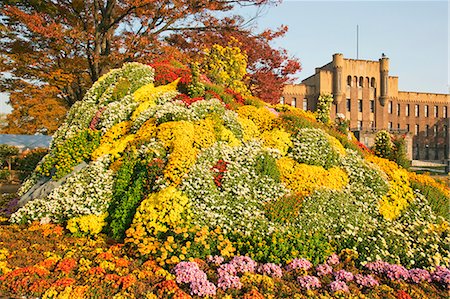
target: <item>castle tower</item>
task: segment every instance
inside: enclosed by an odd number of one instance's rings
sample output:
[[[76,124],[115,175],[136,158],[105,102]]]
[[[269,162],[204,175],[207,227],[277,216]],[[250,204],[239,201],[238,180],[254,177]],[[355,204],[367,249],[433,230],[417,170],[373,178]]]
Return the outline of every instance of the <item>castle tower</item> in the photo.
[[[333,55],[332,67],[333,69],[333,77],[332,75],[333,80],[332,84],[333,96],[334,101],[333,102],[337,107],[337,113],[344,111],[345,107],[345,103],[343,100],[344,95],[343,88],[344,83],[343,80],[342,75],[344,63],[344,59],[343,54],[337,53]],[[335,112],[332,108],[331,114],[331,118],[333,119],[336,117]]]
[[[387,110],[386,101],[388,100],[389,88],[388,84],[389,76],[389,59],[383,53],[381,58],[379,60],[380,82],[380,95],[376,104],[375,119],[376,129],[388,129],[387,116]]]

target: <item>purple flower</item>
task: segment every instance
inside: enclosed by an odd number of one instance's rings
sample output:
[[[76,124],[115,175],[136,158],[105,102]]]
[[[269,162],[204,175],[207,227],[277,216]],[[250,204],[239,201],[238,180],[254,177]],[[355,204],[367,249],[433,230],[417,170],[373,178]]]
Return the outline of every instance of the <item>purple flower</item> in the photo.
[[[332,267],[327,264],[321,264],[316,267],[317,275],[320,276],[324,276],[332,273],[333,270]]]
[[[307,275],[305,276],[301,276],[297,278],[297,280],[301,286],[303,288],[308,290],[320,288],[321,286],[321,284],[318,278],[314,276],[311,276]]]
[[[441,266],[437,266],[435,270],[432,274],[432,279],[436,282],[444,286],[445,288],[450,289],[450,270],[447,268]]]
[[[307,271],[308,270],[312,267],[312,263],[307,260],[307,259],[302,258],[300,259],[294,259],[287,265],[287,269],[288,271],[292,270],[296,270],[298,269]]]
[[[382,261],[374,261],[376,262],[367,263],[364,267],[373,272],[374,272],[377,274],[382,274],[386,271],[385,270],[390,264],[386,262]]]
[[[355,276],[355,280],[357,284],[361,286],[361,287],[372,288],[379,285],[378,281],[371,275],[367,275],[357,274]]]
[[[326,262],[327,264],[332,266],[335,265],[339,264],[340,260],[339,261],[339,256],[335,253],[333,253],[333,254],[329,256]]]
[[[334,275],[335,279],[338,280],[348,282],[353,280],[354,279],[354,275],[350,272],[344,270],[340,270],[334,273]]]
[[[400,265],[395,264],[393,265],[389,265],[385,270],[385,274],[389,279],[394,280],[406,280],[409,278],[409,274],[408,270],[404,267]]]
[[[418,269],[416,268],[408,271],[409,273],[409,279],[415,283],[419,283],[423,281],[431,282],[431,277],[430,273],[426,270],[422,269]]]
[[[340,291],[345,292],[349,292],[349,291],[348,287],[346,283],[342,281],[334,281],[329,284],[330,288],[333,293]]]
[[[267,263],[260,266],[259,265],[258,272],[260,273],[264,275],[265,275],[277,278],[281,278],[282,276],[282,270],[280,266],[272,263]]]

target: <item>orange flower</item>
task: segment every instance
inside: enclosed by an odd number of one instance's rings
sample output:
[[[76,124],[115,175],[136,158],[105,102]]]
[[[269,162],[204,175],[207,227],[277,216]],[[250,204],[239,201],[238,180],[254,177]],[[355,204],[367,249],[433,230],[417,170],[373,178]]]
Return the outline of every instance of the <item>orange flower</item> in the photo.
[[[76,280],[72,278],[66,278],[68,277],[59,279],[53,283],[53,286],[57,287],[61,286],[62,287],[66,287],[71,285],[75,283],[76,281]]]
[[[55,270],[56,271],[60,271],[67,274],[71,272],[75,267],[77,264],[77,262],[72,258],[68,258],[61,260],[58,264]]]
[[[192,299],[192,297],[191,296],[180,289],[176,291],[172,298],[173,299]]]
[[[120,258],[115,261],[116,265],[116,267],[127,267],[129,266],[131,262],[123,258]]]
[[[132,274],[131,274],[124,277],[121,277],[118,282],[122,284],[122,289],[125,290],[135,284],[137,280],[135,276]]]
[[[265,297],[260,293],[256,290],[255,291],[254,289],[249,292],[245,294],[243,298],[246,299],[265,299]]]
[[[89,270],[89,274],[94,275],[104,275],[106,273],[105,269],[102,268],[98,266],[96,267],[94,267]]]
[[[98,259],[103,259],[109,261],[113,260],[114,259],[114,255],[110,252],[101,252],[103,253],[99,253],[97,256]]]

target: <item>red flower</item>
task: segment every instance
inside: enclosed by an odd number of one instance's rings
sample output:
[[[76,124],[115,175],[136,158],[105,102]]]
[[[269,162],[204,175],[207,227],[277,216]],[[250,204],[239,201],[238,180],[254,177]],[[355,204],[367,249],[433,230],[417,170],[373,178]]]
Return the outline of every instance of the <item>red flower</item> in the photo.
[[[137,280],[135,276],[131,274],[128,275],[119,279],[119,283],[122,284],[122,289],[125,290],[130,287],[134,284],[135,284]]]
[[[104,275],[106,273],[105,269],[104,269],[99,266],[95,267],[94,267],[89,270],[89,274],[94,275]]]
[[[406,292],[402,290],[399,290],[396,295],[396,298],[399,299],[411,299],[410,295]]]
[[[222,185],[222,180],[224,176],[224,174],[227,170],[227,165],[229,163],[221,159],[210,169],[213,170],[215,172],[214,177],[214,182],[216,186],[220,188]]]

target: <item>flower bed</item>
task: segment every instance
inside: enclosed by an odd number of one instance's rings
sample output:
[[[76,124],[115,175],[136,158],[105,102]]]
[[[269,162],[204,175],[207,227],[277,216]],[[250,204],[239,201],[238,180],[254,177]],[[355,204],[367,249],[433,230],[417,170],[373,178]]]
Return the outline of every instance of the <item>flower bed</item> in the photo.
[[[283,105],[270,106],[247,94],[243,95],[206,81],[198,88],[202,76],[192,75],[192,81],[159,78],[159,86],[154,83],[154,70],[149,66],[133,63],[104,75],[70,111],[66,121],[55,134],[49,153],[19,191],[21,207],[10,216],[11,206],[7,210],[10,223],[26,225],[38,222],[59,232],[65,229],[66,244],[55,244],[46,257],[19,265],[3,259],[2,288],[8,292],[37,293],[48,299],[82,293],[102,296],[173,297],[214,295],[220,298],[239,295],[245,298],[309,296],[344,296],[349,293],[386,298],[426,293],[441,294],[448,284],[450,228],[437,206],[448,201],[449,189],[431,179],[413,175],[393,163],[361,150],[354,140],[316,121],[313,114]],[[59,250],[68,249],[79,253],[64,253],[48,270],[37,266]],[[99,251],[114,253],[127,270],[116,272],[115,258],[97,262]],[[87,246],[85,258],[71,242],[84,242],[80,247]],[[104,241],[106,237],[123,244],[109,248]],[[142,268],[141,261],[149,261],[153,270]],[[159,280],[153,276],[159,271],[166,274]],[[14,256],[4,242],[5,255]],[[364,265],[378,265],[382,268],[369,269]],[[438,199],[427,198],[430,194],[439,194]],[[41,229],[34,224],[24,230]],[[16,225],[2,230],[18,230]],[[186,90],[195,91],[192,99]],[[431,186],[433,193],[423,186]]]

